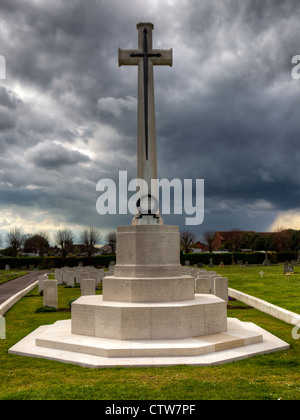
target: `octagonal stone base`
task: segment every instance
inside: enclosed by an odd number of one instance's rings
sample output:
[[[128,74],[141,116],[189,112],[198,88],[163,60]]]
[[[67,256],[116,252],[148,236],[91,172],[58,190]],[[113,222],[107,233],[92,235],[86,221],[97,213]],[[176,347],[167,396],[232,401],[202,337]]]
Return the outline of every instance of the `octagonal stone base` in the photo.
[[[227,306],[225,301],[213,295],[195,295],[195,299],[186,301],[149,303],[116,302],[103,300],[101,295],[81,297],[72,304],[72,334],[123,340],[130,340],[141,339],[145,340],[158,339],[180,339],[227,331]]]

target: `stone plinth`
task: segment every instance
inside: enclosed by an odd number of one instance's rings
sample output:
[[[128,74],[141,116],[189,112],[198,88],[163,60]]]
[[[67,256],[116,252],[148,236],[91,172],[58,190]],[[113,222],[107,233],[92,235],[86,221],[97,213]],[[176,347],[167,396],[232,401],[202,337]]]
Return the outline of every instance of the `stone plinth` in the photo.
[[[72,333],[76,334],[120,340],[181,339],[223,332],[227,330],[227,307],[225,301],[213,295],[195,295],[195,278],[190,275],[182,275],[182,268],[180,264],[179,231],[178,226],[150,225],[118,226],[117,233],[117,262],[114,268],[114,275],[106,276],[103,280],[103,296],[94,296],[82,297],[72,304]]]
[[[81,297],[72,304],[72,333],[77,334],[121,340],[141,339],[145,340],[156,339],[179,339],[223,332],[227,330],[227,309],[226,302],[213,295],[196,295],[195,299],[179,302],[141,303],[103,301],[100,295],[85,297]]]
[[[167,277],[147,278],[117,278],[113,276],[108,276],[103,279],[103,287],[104,291],[103,296],[103,301],[136,302],[165,302],[191,300],[194,299],[194,278],[190,276]]]
[[[136,302],[165,302],[191,300],[194,299],[194,280],[192,276],[183,276],[180,263],[179,230],[177,226],[154,225],[134,225],[130,226],[122,226],[117,228],[117,263],[114,267],[114,275],[108,275],[103,280],[103,301]]]
[[[142,278],[157,277],[177,277],[181,275],[180,254],[180,245],[179,230],[178,226],[154,225],[135,225],[131,226],[120,226],[117,230],[117,263],[114,267],[114,277],[138,277]]]

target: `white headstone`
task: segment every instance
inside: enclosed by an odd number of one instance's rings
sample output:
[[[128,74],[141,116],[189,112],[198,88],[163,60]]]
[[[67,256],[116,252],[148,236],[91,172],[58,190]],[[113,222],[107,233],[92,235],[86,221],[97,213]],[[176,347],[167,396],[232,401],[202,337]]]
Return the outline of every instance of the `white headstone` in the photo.
[[[213,286],[213,279],[209,276],[202,276],[195,279],[195,290],[197,294],[212,294]]]
[[[198,269],[197,272],[197,278],[201,277],[203,275],[207,274],[207,270],[203,269]]]
[[[217,277],[215,278],[214,279],[214,295],[228,302],[228,279],[226,278],[221,277]]]
[[[63,282],[63,273],[61,269],[56,268],[55,271],[55,280],[57,280],[58,284],[62,284]]]
[[[67,277],[67,286],[70,287],[74,287],[75,285],[75,275],[74,271],[69,271]]]
[[[6,339],[6,322],[4,317],[0,315],[0,339]]]
[[[43,290],[43,286],[44,280],[47,280],[48,278],[46,274],[38,276],[38,289],[39,295]]]
[[[82,296],[95,295],[96,284],[96,280],[94,279],[83,279],[81,282],[81,292]]]
[[[57,281],[55,280],[44,280],[43,283],[43,306],[52,307],[58,309],[58,300],[57,285]]]

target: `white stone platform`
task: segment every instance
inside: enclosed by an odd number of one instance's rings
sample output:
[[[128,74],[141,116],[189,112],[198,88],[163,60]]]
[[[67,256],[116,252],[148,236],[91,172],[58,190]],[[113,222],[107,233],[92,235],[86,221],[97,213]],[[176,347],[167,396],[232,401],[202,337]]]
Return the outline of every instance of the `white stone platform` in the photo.
[[[59,321],[52,325],[43,326],[34,331],[10,349],[8,353],[26,356],[42,358],[94,368],[121,366],[125,367],[152,366],[169,366],[181,364],[188,365],[216,365],[244,359],[255,355],[269,353],[281,350],[287,350],[289,345],[271,334],[252,323],[245,323],[233,318],[227,318],[228,328],[226,332],[185,339],[171,340],[114,340],[71,334],[71,320]]]

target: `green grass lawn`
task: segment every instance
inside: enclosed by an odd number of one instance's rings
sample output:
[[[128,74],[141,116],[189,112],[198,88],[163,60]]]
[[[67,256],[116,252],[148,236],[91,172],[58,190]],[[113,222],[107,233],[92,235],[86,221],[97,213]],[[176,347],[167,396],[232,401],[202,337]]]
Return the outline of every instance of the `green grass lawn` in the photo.
[[[276,266],[264,267],[260,266],[254,267],[227,266],[221,267],[216,266],[207,270],[213,270],[227,278],[229,282],[229,287],[254,296],[291,311],[300,314],[300,267],[295,266],[295,272],[288,278],[283,272],[283,264]],[[263,271],[263,275],[260,274],[261,270]]]
[[[245,360],[214,367],[205,367],[183,366],[149,368],[121,368],[91,369],[43,359],[25,357],[8,354],[8,349],[32,331],[41,325],[53,324],[56,320],[68,319],[72,315],[67,310],[69,301],[81,296],[79,288],[74,289],[58,286],[59,312],[51,313],[35,313],[36,308],[43,306],[43,298],[38,295],[37,287],[12,308],[6,315],[6,340],[0,340],[0,399],[90,399],[113,400],[145,400],[150,399],[159,400],[248,399],[255,400],[300,399],[300,341],[292,338],[292,326],[238,302],[231,302],[228,316],[255,323],[292,345],[290,350],[255,357]],[[230,286],[235,288],[250,287],[245,292],[256,295],[276,283],[276,276],[266,284],[267,278],[257,279],[255,270],[229,267],[222,269],[230,280]],[[243,277],[247,272],[249,276],[243,285]],[[279,275],[276,290],[280,288],[280,284]],[[267,267],[262,271],[269,272]]]
[[[0,270],[0,284],[25,275],[27,274],[27,271],[13,270]]]

